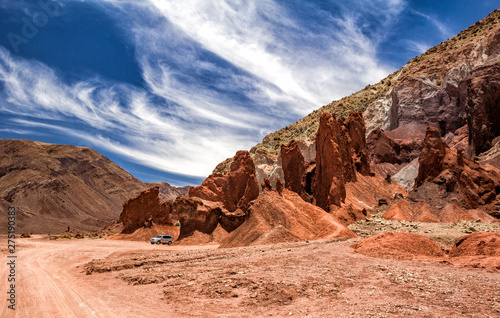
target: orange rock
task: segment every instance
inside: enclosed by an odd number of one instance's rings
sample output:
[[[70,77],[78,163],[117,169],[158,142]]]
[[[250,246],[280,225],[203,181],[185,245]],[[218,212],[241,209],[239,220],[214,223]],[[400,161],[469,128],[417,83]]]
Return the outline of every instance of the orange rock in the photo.
[[[297,193],[301,196],[304,191],[303,179],[305,174],[306,166],[307,165],[302,154],[298,144],[295,140],[291,140],[287,145],[281,145],[281,153],[282,167],[284,174],[285,180],[285,184],[286,188]]]
[[[197,197],[206,200],[218,202],[222,202],[224,206],[228,211],[233,212],[240,208],[243,212],[247,212],[249,203],[257,197],[259,193],[259,189],[255,173],[255,167],[252,159],[247,151],[238,151],[235,156],[233,161],[230,166],[230,172],[225,174],[213,174],[206,178],[201,185],[190,189],[189,193],[189,197]]]
[[[123,212],[121,213],[119,221],[123,223],[124,228],[122,233],[127,234],[132,233],[138,229],[144,227],[151,227],[153,222],[158,225],[173,225],[170,214],[172,209],[172,201],[168,201],[160,205],[159,194],[159,187],[153,187],[142,192],[130,200],[123,204]]]
[[[276,242],[278,235],[285,234],[279,241],[292,241],[308,239],[348,238],[357,236],[337,219],[320,208],[304,201],[299,195],[294,192],[284,188],[281,196],[276,190],[266,188],[252,204],[249,213],[249,218],[241,226],[231,233],[229,237],[219,246],[222,247],[232,247],[265,244],[269,242]]]
[[[173,204],[173,210],[177,213],[180,224],[180,232],[179,239],[182,239],[191,235],[196,231],[207,234],[211,234],[216,228],[219,223],[219,221],[224,209],[222,203],[205,200],[193,197],[187,198],[188,197],[178,196]]]
[[[500,272],[500,233],[488,232],[478,232],[459,238],[449,252],[449,259],[451,263],[457,266],[461,266],[479,268],[484,268]]]

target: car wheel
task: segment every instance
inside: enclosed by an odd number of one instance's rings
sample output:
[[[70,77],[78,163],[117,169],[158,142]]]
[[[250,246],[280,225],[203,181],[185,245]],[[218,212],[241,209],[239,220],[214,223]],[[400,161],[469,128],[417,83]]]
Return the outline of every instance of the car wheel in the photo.
[[[168,245],[171,245],[173,243],[170,241],[169,240]]]
[[[151,242],[152,245],[155,243]]]
[[[158,245],[162,243],[160,242],[159,240],[157,243]]]

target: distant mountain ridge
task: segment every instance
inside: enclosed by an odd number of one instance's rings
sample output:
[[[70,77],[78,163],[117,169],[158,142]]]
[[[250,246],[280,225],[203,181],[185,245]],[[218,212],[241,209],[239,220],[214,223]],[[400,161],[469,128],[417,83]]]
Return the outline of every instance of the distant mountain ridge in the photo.
[[[114,163],[91,148],[51,144],[25,140],[0,140],[0,209],[5,212],[10,205],[17,209],[17,233],[50,233],[66,231],[68,226],[72,229],[86,231],[97,231],[110,222],[118,218],[122,210],[122,204],[132,197],[151,186],[159,185],[165,194],[164,200],[189,191],[183,188],[178,189],[165,183],[150,185],[142,182]],[[0,223],[0,233],[6,231],[6,218],[1,218]]]

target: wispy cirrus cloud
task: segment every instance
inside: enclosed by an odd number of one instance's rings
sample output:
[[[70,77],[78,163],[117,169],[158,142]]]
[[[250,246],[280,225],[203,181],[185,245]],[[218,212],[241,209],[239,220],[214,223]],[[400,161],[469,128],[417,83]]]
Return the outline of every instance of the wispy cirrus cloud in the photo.
[[[340,98],[382,78],[392,70],[382,65],[377,58],[377,46],[399,15],[405,4],[403,0],[342,2],[334,0],[327,8],[313,2],[243,1],[147,1],[87,0],[87,4],[99,8],[113,19],[123,31],[132,47],[144,85],[140,86],[110,80],[98,75],[68,82],[60,71],[38,61],[17,57],[0,47],[0,111],[32,118],[13,120],[21,127],[34,127],[80,140],[86,140],[100,148],[126,157],[135,162],[164,171],[193,176],[205,176],[222,160],[233,155],[236,150],[249,148],[267,133],[280,128],[331,101]]]

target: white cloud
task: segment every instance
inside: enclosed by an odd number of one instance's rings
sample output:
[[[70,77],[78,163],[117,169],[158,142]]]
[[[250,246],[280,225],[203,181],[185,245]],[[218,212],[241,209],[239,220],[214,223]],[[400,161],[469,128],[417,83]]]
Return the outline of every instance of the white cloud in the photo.
[[[278,92],[264,88],[262,92],[272,101],[293,100],[288,106],[295,114],[304,115],[333,99],[337,99],[367,84],[378,80],[390,71],[379,65],[376,57],[375,42],[363,35],[360,24],[363,18],[355,19],[347,15],[343,17],[325,17],[325,29],[329,26],[328,32],[316,33],[295,22],[287,13],[286,9],[273,1],[247,1],[243,2],[194,0],[188,1],[171,1],[149,0],[153,5],[152,12],[158,11],[170,22],[203,47],[265,82],[279,88]],[[392,1],[382,13],[384,22],[388,21],[400,11],[401,1]]]
[[[442,23],[437,19],[429,15],[422,12],[416,10],[412,10],[413,13],[424,18],[436,27],[443,37],[448,38],[452,36],[453,35],[445,24]]]
[[[80,139],[148,166],[166,171],[193,176],[207,176],[217,163],[234,154],[236,150],[249,148],[261,140],[264,134],[280,128],[333,100],[340,98],[382,78],[392,70],[380,65],[376,56],[378,43],[404,7],[404,1],[358,1],[354,4],[336,1],[343,13],[336,16],[310,3],[304,9],[314,16],[308,23],[295,15],[280,2],[268,0],[252,1],[205,1],[201,0],[171,1],[150,0],[106,1],[87,0],[110,14],[129,36],[145,85],[140,87],[93,78],[69,84],[63,81],[58,73],[45,64],[12,56],[0,46],[0,83],[4,84],[0,97],[0,111],[39,118],[39,120],[17,120],[17,124],[54,131]],[[369,36],[370,27],[365,24],[366,15],[377,21],[377,36]]]
[[[22,120],[15,121],[20,124],[59,131],[61,134],[68,135],[91,142],[110,151],[123,155],[135,161],[160,170],[193,176],[204,176],[210,173],[216,164],[226,158],[240,147],[250,147],[254,141],[245,135],[231,135],[231,130],[224,126],[216,127],[207,127],[198,122],[185,122],[183,118],[172,116],[167,117],[162,115],[157,105],[150,103],[147,92],[131,87],[119,87],[107,83],[93,84],[84,82],[68,85],[60,81],[56,75],[45,65],[12,57],[0,46],[0,79],[5,85],[6,102],[2,104],[2,110],[22,116],[35,116],[41,119],[48,119],[75,124],[75,128],[67,128],[67,125],[58,125]],[[103,133],[96,136],[77,129],[83,125]],[[119,93],[128,100],[123,106],[118,98]],[[105,135],[115,136],[115,138],[103,137]]]

